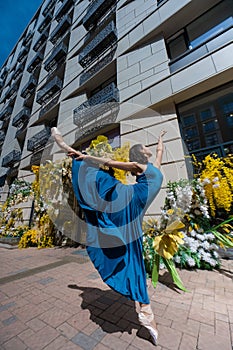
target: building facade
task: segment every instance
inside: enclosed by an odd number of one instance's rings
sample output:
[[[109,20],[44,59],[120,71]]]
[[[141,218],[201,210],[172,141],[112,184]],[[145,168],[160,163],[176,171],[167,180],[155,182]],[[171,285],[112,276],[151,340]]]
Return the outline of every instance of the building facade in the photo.
[[[0,184],[2,188],[1,202],[5,199],[9,186],[15,178],[32,179],[31,165],[40,165],[41,158],[45,151],[49,160],[58,151],[53,144],[48,143],[51,126],[58,126],[68,144],[78,147],[83,147],[98,134],[105,134],[117,145],[126,141],[146,144],[154,150],[160,130],[167,130],[162,170],[164,177],[163,187],[156,201],[149,210],[150,215],[158,214],[164,199],[166,182],[189,177],[191,169],[186,156],[194,152],[200,158],[211,152],[215,152],[222,156],[233,151],[233,86],[232,82],[233,70],[233,0],[182,0],[178,2],[174,0],[62,0],[45,0],[37,11],[0,70]]]

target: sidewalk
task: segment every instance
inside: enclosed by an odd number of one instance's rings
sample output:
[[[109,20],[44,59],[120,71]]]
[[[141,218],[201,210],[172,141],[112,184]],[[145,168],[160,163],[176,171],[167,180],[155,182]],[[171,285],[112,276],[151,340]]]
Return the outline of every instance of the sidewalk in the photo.
[[[158,324],[159,336],[158,346],[154,347],[150,341],[147,331],[140,326],[137,320],[137,314],[133,302],[127,300],[111,290],[102,282],[87,256],[85,250],[70,248],[57,248],[40,250],[32,248],[22,250],[0,247],[0,261],[1,265],[0,274],[0,350],[93,350],[105,350],[109,349],[122,350],[154,349],[159,350],[232,350],[233,336],[233,285],[232,280],[233,260],[222,260],[221,271],[180,271],[180,275],[186,287],[191,293],[186,293],[175,290],[166,271],[161,271],[161,280],[156,290],[150,285],[149,291],[155,316]]]

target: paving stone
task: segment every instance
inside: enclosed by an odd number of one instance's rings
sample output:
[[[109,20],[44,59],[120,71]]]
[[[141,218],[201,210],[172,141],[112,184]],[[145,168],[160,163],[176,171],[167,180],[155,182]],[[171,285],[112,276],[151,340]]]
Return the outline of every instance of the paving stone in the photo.
[[[193,350],[197,348],[197,338],[189,335],[187,334],[183,334],[181,341],[181,343],[179,349],[180,350]]]
[[[71,340],[73,343],[79,345],[82,349],[87,350],[92,350],[97,345],[98,341],[98,340],[95,339],[90,337],[85,334],[81,332],[80,332],[76,334]]]
[[[7,350],[26,350],[27,346],[19,339],[21,338],[15,337],[13,338],[7,342],[2,345],[2,349]]]
[[[203,350],[217,350],[221,349],[228,350],[232,350],[230,339],[229,337],[222,336],[218,335],[214,335],[210,333],[202,331],[203,332],[200,332],[198,340],[198,349]]]

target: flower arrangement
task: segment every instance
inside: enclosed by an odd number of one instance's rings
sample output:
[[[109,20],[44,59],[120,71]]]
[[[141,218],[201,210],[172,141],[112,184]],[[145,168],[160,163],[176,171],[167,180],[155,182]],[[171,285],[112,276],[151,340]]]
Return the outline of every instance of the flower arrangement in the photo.
[[[220,261],[218,252],[219,247],[226,248],[233,248],[233,218],[230,214],[232,211],[232,197],[233,190],[232,185],[232,155],[222,159],[218,159],[216,155],[212,156],[209,155],[201,162],[194,161],[194,165],[199,168],[193,180],[180,180],[176,182],[169,182],[167,186],[167,192],[164,206],[162,210],[159,224],[155,221],[149,221],[144,224],[144,257],[148,273],[152,275],[152,279],[155,278],[155,285],[158,272],[159,263],[167,267],[164,259],[172,259],[178,267],[211,269],[220,267]],[[222,195],[218,199],[218,191],[222,191]],[[170,237],[168,234],[170,229],[174,229],[170,233]],[[176,230],[181,229],[182,234]],[[155,274],[153,278],[153,271],[157,272]],[[174,235],[173,239],[170,238]]]
[[[23,180],[15,180],[12,184],[9,189],[9,195],[5,202],[1,207],[0,216],[0,237],[21,237],[26,230],[28,229],[28,225],[22,225],[23,221],[23,212],[21,208],[14,207],[21,202],[25,202],[31,198],[33,194],[32,189],[30,183]]]
[[[196,172],[197,172],[195,176],[199,178],[203,185],[205,192],[206,197],[208,200],[210,211],[212,217],[223,216],[227,217],[233,210],[233,155],[229,155],[226,157],[219,157],[215,154],[211,154],[206,156],[202,162],[198,162],[194,155],[193,158],[193,162],[196,168]]]

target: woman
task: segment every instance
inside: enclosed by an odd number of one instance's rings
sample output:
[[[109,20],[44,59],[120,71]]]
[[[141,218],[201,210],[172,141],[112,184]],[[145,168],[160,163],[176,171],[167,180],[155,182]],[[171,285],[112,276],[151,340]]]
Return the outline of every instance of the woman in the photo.
[[[60,147],[73,157],[72,168],[72,182],[74,191],[80,206],[84,212],[87,225],[87,251],[94,265],[100,274],[104,282],[116,291],[130,299],[139,302],[140,306],[139,319],[140,323],[148,329],[155,345],[157,341],[158,333],[148,295],[146,281],[146,274],[142,252],[142,222],[145,212],[156,196],[160,189],[162,182],[162,175],[159,169],[161,164],[163,151],[163,143],[162,138],[165,132],[160,132],[156,153],[155,167],[148,159],[153,155],[148,148],[140,144],[132,146],[129,154],[130,162],[121,162],[110,159],[96,157],[81,153],[66,145],[57,129],[53,127],[52,135]],[[124,185],[117,180],[108,172],[99,168],[103,165],[112,168],[116,168],[131,172],[136,178],[136,183],[132,185]]]

